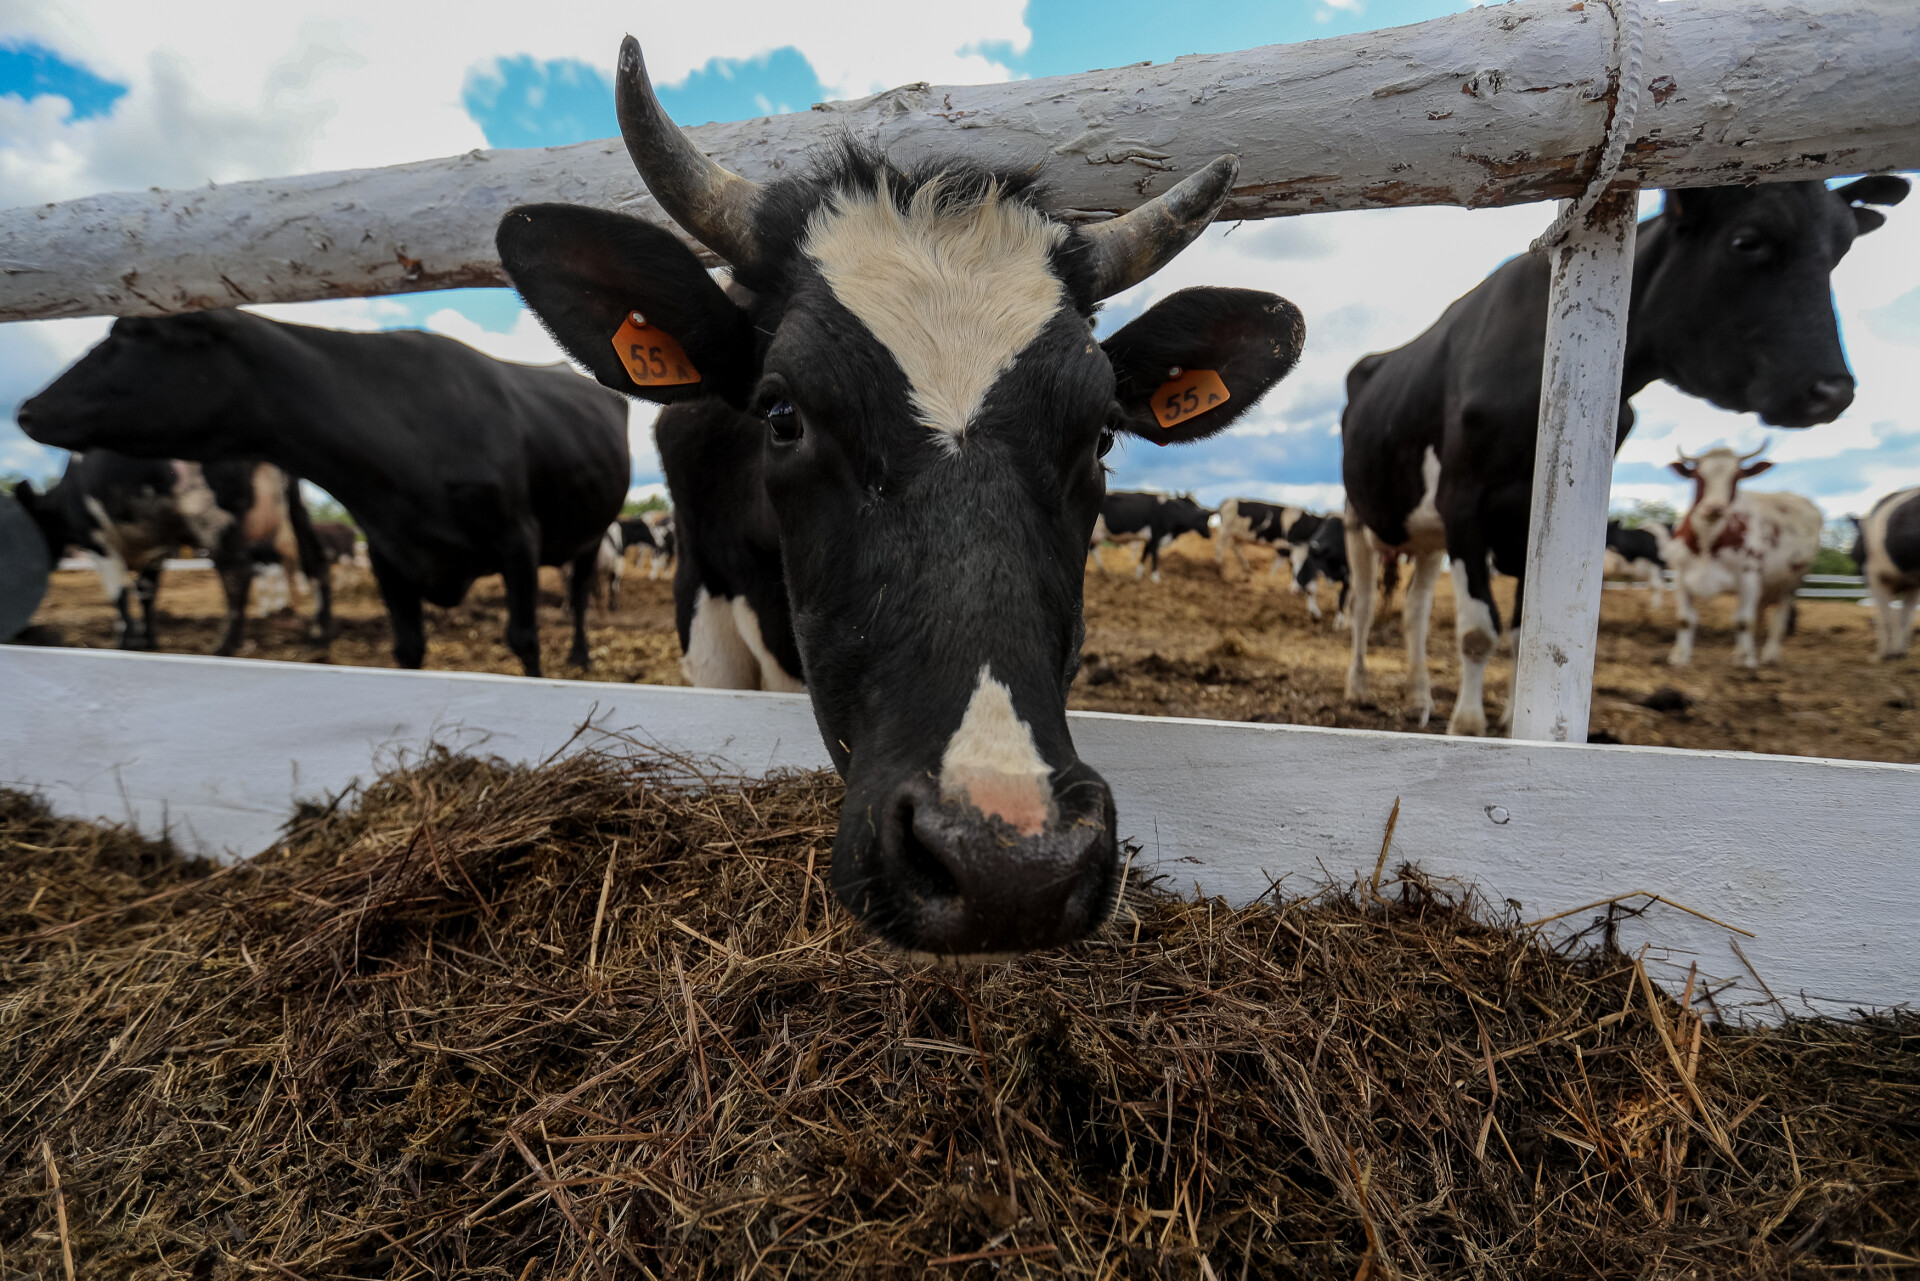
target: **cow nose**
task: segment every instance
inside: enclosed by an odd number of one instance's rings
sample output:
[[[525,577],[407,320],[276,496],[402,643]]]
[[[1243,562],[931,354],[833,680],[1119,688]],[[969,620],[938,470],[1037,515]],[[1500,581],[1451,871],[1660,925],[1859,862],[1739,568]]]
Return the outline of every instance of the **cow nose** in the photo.
[[[16,424],[24,431],[28,430],[33,418],[29,405],[23,404],[16,410],[15,417]]]
[[[1082,938],[1100,923],[1111,906],[1117,879],[1117,850],[1110,826],[1111,800],[1102,782],[1097,784],[1102,804],[1086,815],[1062,819],[1024,837],[1005,823],[940,798],[923,782],[912,782],[895,790],[880,837],[879,870],[902,927],[890,931],[896,941],[914,951],[948,955],[1008,954],[1057,945]]]
[[[1808,389],[1803,398],[1804,415],[1817,422],[1826,422],[1838,417],[1852,402],[1855,392],[1855,381],[1851,376],[1841,375],[1818,379]]]

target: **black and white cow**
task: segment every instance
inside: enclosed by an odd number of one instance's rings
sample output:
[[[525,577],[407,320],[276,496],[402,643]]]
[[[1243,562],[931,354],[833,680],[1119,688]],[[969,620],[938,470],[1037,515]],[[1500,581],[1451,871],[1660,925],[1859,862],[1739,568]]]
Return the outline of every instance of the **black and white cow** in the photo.
[[[1315,588],[1322,579],[1339,585],[1335,622],[1336,627],[1348,626],[1347,609],[1350,591],[1350,572],[1347,560],[1344,518],[1334,516],[1320,519],[1306,542],[1297,547],[1298,565],[1294,577],[1294,587],[1306,594],[1310,616],[1318,621],[1322,616]]]
[[[667,511],[648,511],[639,516],[621,519],[618,523],[621,532],[623,548],[637,548],[636,568],[643,558],[650,578],[657,578],[661,569],[672,565],[674,559],[675,539],[672,513]]]
[[[625,402],[562,365],[535,367],[496,360],[452,339],[416,331],[353,333],[277,322],[242,311],[209,311],[156,319],[120,319],[105,340],[17,412],[20,428],[40,442],[73,449],[110,448],[143,456],[194,459],[261,458],[321,486],[349,509],[368,541],[372,568],[392,622],[394,656],[401,667],[419,668],[426,650],[421,601],[455,606],[479,576],[502,573],[508,604],[506,642],[530,676],[540,672],[536,611],[538,566],[585,562],[589,571],[573,575],[573,665],[587,666],[584,607],[600,539],[624,502],[629,469]]]
[[[1647,582],[1652,592],[1652,606],[1657,609],[1663,603],[1666,566],[1662,556],[1663,542],[1672,535],[1661,523],[1651,522],[1639,527],[1627,527],[1618,520],[1608,520],[1605,544],[1608,555],[1606,577],[1636,579]]]
[[[1245,571],[1251,569],[1241,549],[1241,543],[1261,543],[1272,548],[1276,555],[1269,571],[1270,578],[1285,564],[1296,578],[1304,562],[1307,546],[1326,518],[1298,507],[1269,504],[1247,499],[1227,499],[1219,510],[1216,563],[1223,567],[1225,555],[1230,550]]]
[[[497,236],[503,263],[525,298],[565,347],[612,388],[670,404],[656,429],[681,541],[674,593],[689,664],[804,682],[827,750],[848,785],[831,861],[835,893],[874,932],[909,950],[952,955],[1021,951],[1082,937],[1110,911],[1120,876],[1111,791],[1073,749],[1064,701],[1081,653],[1083,563],[1105,485],[1100,455],[1118,431],[1168,443],[1213,436],[1252,404],[1296,362],[1304,328],[1296,308],[1269,293],[1191,288],[1168,297],[1101,343],[1092,331],[1099,301],[1154,273],[1206,227],[1229,193],[1237,162],[1224,156],[1129,214],[1083,227],[1050,216],[1025,165],[1010,173],[919,157],[908,168],[849,144],[761,187],[717,167],[664,116],[631,39],[621,49],[615,100],[628,149],[651,193],[679,225],[732,266],[729,294],[673,232],[615,212],[552,204],[511,210]],[[1225,398],[1161,423],[1149,406],[1176,369],[1217,372]]]
[[[1401,349],[1365,357],[1350,371],[1343,427],[1349,561],[1354,569],[1354,652],[1346,689],[1352,702],[1369,699],[1364,650],[1374,611],[1374,568],[1383,549],[1409,554],[1414,564],[1405,607],[1409,711],[1425,723],[1432,707],[1425,648],[1433,592],[1443,558],[1451,557],[1462,677],[1448,732],[1484,733],[1483,675],[1501,629],[1490,586],[1493,571],[1521,575],[1525,563],[1549,287],[1549,263],[1544,255],[1522,253],[1450,307],[1432,327]],[[1830,273],[1856,238],[1885,222],[1868,204],[1896,204],[1909,189],[1904,178],[1876,175],[1831,191],[1818,181],[1670,191],[1662,212],[1638,227],[1617,441],[1623,442],[1634,421],[1628,398],[1656,380],[1778,426],[1803,427],[1831,421],[1851,403],[1854,384],[1842,351],[1831,299]]]
[[[315,637],[328,639],[332,634],[331,595],[321,548],[298,492],[298,482],[271,465],[250,459],[228,459],[204,464],[129,457],[104,448],[73,456],[60,482],[42,496],[23,482],[14,493],[38,523],[54,560],[69,546],[78,548],[93,561],[107,598],[117,607],[121,648],[158,649],[154,609],[164,561],[184,548],[204,550],[211,558],[227,599],[226,628],[216,654],[234,654],[244,639],[246,612],[256,566],[267,564],[304,573],[316,589]]]
[[[1915,623],[1916,608],[1920,608],[1920,486],[1890,493],[1879,500],[1864,519],[1855,518],[1858,535],[1851,554],[1865,580],[1876,611],[1876,661],[1906,655]]]
[[[1151,567],[1153,582],[1161,582],[1159,564],[1161,553],[1183,533],[1195,533],[1210,538],[1214,513],[1198,505],[1188,494],[1172,497],[1147,492],[1119,491],[1105,495],[1090,538],[1089,551],[1100,572],[1107,572],[1099,550],[1103,543],[1139,544],[1141,549],[1135,575],[1137,579]]]

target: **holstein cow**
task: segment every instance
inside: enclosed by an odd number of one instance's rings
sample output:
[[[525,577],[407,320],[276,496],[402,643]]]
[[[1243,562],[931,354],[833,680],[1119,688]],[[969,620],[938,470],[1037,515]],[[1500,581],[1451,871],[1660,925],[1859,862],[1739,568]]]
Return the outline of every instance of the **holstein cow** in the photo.
[[[600,539],[625,497],[628,467],[625,402],[562,365],[533,367],[496,360],[450,338],[414,331],[353,333],[282,323],[241,311],[210,311],[156,319],[120,319],[106,339],[18,412],[19,426],[38,442],[74,449],[105,447],[150,457],[261,458],[319,485],[346,506],[367,538],[372,568],[393,625],[393,652],[400,667],[418,668],[426,650],[421,601],[455,606],[479,576],[502,573],[508,604],[506,642],[530,676],[541,672],[536,618],[538,566],[583,563],[572,585],[574,666],[587,666],[584,607]]]
[[[1090,537],[1089,550],[1100,572],[1107,572],[1099,550],[1103,542],[1139,544],[1141,549],[1135,575],[1137,579],[1151,567],[1153,582],[1161,582],[1159,564],[1161,553],[1185,532],[1210,537],[1214,513],[1200,506],[1188,495],[1173,497],[1143,492],[1122,491],[1105,494]]]
[[[1695,501],[1666,546],[1665,555],[1675,572],[1678,630],[1668,664],[1680,667],[1691,662],[1698,619],[1698,600],[1736,591],[1734,663],[1750,667],[1778,662],[1792,616],[1795,593],[1817,554],[1824,519],[1818,507],[1805,497],[1788,493],[1753,493],[1738,488],[1740,481],[1766,471],[1773,464],[1723,447],[1694,458],[1682,453],[1671,469],[1696,485]],[[1756,658],[1754,635],[1771,606],[1777,606],[1765,645]]]
[[[1016,952],[1082,937],[1108,914],[1120,881],[1112,793],[1073,749],[1064,706],[1082,648],[1082,564],[1105,484],[1099,454],[1116,431],[1170,443],[1214,435],[1252,404],[1295,363],[1304,331],[1298,311],[1273,294],[1193,288],[1172,295],[1101,343],[1092,334],[1098,301],[1153,274],[1205,228],[1229,193],[1237,162],[1222,157],[1129,214],[1082,227],[1049,216],[1029,173],[917,158],[909,170],[849,143],[762,187],[717,167],[665,117],[631,38],[621,49],[615,100],[627,147],[651,193],[682,228],[732,265],[729,294],[673,232],[613,212],[552,204],[511,210],[498,233],[502,260],[526,300],[574,355],[613,388],[668,403],[656,431],[682,544],[674,591],[689,665],[804,679],[824,744],[848,786],[831,860],[835,893],[873,931],[907,950],[946,955]],[[1184,409],[1177,366],[1201,389]]]
[[[1610,520],[1607,525],[1605,548],[1610,555],[1606,572],[1608,577],[1637,579],[1647,582],[1652,591],[1652,606],[1658,609],[1664,600],[1666,566],[1662,558],[1662,546],[1671,535],[1665,526],[1654,521],[1640,527],[1627,527],[1617,520]]]
[[[1241,549],[1242,543],[1260,543],[1272,548],[1276,555],[1269,571],[1269,577],[1276,575],[1284,563],[1297,578],[1306,556],[1306,547],[1326,519],[1302,508],[1269,504],[1246,499],[1228,499],[1220,506],[1218,523],[1219,539],[1216,543],[1216,563],[1223,567],[1226,554],[1231,551],[1243,569],[1250,573],[1250,567]]]
[[[210,555],[226,595],[226,628],[216,654],[232,655],[243,641],[248,600],[257,564],[269,564],[302,570],[317,586],[314,636],[326,638],[332,634],[331,596],[322,552],[294,480],[272,465],[249,459],[228,459],[204,464],[129,457],[104,448],[73,456],[61,481],[42,497],[23,482],[14,493],[37,521],[55,559],[69,545],[81,548],[94,563],[107,598],[117,606],[121,648],[158,649],[154,608],[164,561],[184,547],[203,549]]]
[[[1365,647],[1374,611],[1374,570],[1380,550],[1406,552],[1415,562],[1404,608],[1409,710],[1424,724],[1432,708],[1425,646],[1434,588],[1443,558],[1451,558],[1462,674],[1448,732],[1484,733],[1483,674],[1501,629],[1491,590],[1492,571],[1520,576],[1525,563],[1549,287],[1549,262],[1544,255],[1523,253],[1449,307],[1436,324],[1402,349],[1364,357],[1350,372],[1343,426],[1349,560],[1354,570],[1354,652],[1346,689],[1350,701],[1368,700]],[[1834,420],[1852,401],[1854,383],[1841,351],[1829,275],[1856,237],[1879,227],[1885,217],[1863,204],[1896,204],[1909,189],[1904,178],[1877,175],[1831,190],[1817,181],[1669,191],[1662,212],[1638,227],[1617,440],[1623,443],[1634,420],[1628,398],[1658,379],[1729,410],[1756,411],[1771,425],[1801,428]]]
[[[1339,589],[1335,619],[1336,628],[1347,626],[1350,621],[1347,616],[1351,577],[1347,559],[1344,519],[1336,516],[1321,519],[1308,541],[1298,548],[1299,565],[1294,576],[1294,587],[1306,594],[1310,616],[1318,621],[1322,616],[1315,589],[1318,582],[1323,580],[1338,583]]]
[[[1887,495],[1877,502],[1864,520],[1855,519],[1858,535],[1851,554],[1866,582],[1876,610],[1876,660],[1903,656],[1907,652],[1920,600],[1920,488],[1911,488]]]

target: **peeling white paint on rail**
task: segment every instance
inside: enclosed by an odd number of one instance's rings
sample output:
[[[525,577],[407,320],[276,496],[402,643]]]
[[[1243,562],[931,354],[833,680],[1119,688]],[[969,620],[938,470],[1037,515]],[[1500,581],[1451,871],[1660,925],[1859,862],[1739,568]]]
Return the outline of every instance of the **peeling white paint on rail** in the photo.
[[[1920,996],[1920,941],[1911,906],[1920,899],[1920,767],[1649,748],[1597,747],[1077,713],[1069,717],[1079,752],[1113,784],[1123,834],[1142,846],[1134,866],[1239,903],[1258,897],[1277,878],[1295,892],[1371,873],[1388,811],[1402,802],[1391,858],[1469,884],[1531,920],[1644,889],[1753,932],[1740,947],[1793,1013],[1901,1004]],[[186,847],[231,856],[269,847],[296,799],[321,797],[372,775],[379,760],[438,741],[530,763],[561,749],[589,717],[601,733],[576,741],[584,748],[618,733],[747,773],[828,766],[805,696],[64,650],[0,647],[0,785],[38,790],[63,814],[134,821],[146,831],[172,830]],[[1619,925],[1623,947],[1651,946],[1650,961],[1672,979],[1696,960],[1707,978],[1731,984],[1716,996],[1723,1011],[1768,1016],[1764,997],[1718,927],[1663,905]],[[1596,909],[1567,918],[1576,929],[1602,914]]]
[[[1226,219],[1416,204],[1498,205],[1574,195],[1583,187],[1604,135],[1614,24],[1601,4],[1521,0],[1391,30],[987,87],[911,85],[870,98],[767,119],[696,127],[690,133],[701,148],[750,179],[773,179],[843,130],[884,147],[901,160],[950,153],[1020,170],[1037,164],[1059,207],[1095,217],[1131,208],[1228,150],[1243,156],[1238,187],[1220,216]],[[515,203],[567,200],[662,220],[617,139],[559,148],[485,151],[385,168],[262,180],[187,191],[120,193],[0,212],[0,321],[94,314],[147,315],[217,306],[504,284],[492,243],[499,217]],[[1913,93],[1912,68],[1920,62],[1920,8],[1912,0],[1672,1],[1646,7],[1645,91],[1622,174],[1652,188],[1805,177],[1920,166],[1920,94]]]

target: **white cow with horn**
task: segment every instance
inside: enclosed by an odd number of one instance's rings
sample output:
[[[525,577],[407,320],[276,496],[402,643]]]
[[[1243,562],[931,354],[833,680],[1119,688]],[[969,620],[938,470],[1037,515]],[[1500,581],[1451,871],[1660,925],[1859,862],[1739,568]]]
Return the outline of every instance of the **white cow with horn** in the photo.
[[[1818,552],[1823,515],[1809,499],[1791,493],[1756,493],[1739,489],[1739,482],[1770,469],[1771,461],[1756,461],[1765,448],[1743,455],[1721,446],[1694,458],[1682,452],[1671,468],[1697,486],[1693,503],[1661,554],[1675,573],[1679,627],[1668,664],[1678,666],[1691,663],[1700,599],[1736,591],[1734,662],[1748,667],[1778,662],[1792,615],[1794,594]],[[1769,606],[1776,606],[1765,647],[1756,656],[1754,635]]]

